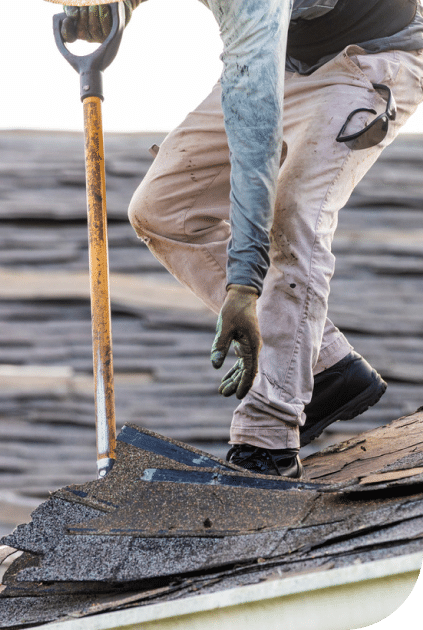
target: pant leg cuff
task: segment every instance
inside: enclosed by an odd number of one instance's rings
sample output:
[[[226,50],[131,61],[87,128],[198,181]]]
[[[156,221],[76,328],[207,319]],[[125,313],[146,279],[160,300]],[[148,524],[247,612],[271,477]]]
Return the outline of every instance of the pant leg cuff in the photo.
[[[300,440],[299,427],[291,424],[290,427],[283,426],[279,429],[256,429],[237,427],[231,427],[230,438],[229,444],[247,444],[263,448],[274,449],[283,449],[287,448],[300,449]]]
[[[351,346],[344,336],[340,335],[337,339],[328,346],[323,349],[321,349],[318,360],[313,369],[313,375],[315,376],[319,373],[333,366],[353,350],[353,346]]]

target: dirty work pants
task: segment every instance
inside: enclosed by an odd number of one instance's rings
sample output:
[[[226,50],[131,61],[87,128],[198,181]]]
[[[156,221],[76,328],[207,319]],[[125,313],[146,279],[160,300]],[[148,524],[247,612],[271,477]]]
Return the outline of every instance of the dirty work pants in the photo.
[[[351,347],[346,339],[326,317],[330,280],[335,268],[331,245],[337,222],[337,213],[344,206],[355,186],[398,132],[401,126],[422,100],[423,51],[391,51],[369,55],[357,46],[349,46],[335,58],[308,76],[287,72],[284,94],[284,138],[270,251],[271,263],[258,304],[258,315],[263,341],[258,374],[250,391],[234,411],[230,439],[231,443],[246,443],[269,448],[298,448],[300,427],[304,421],[303,407],[312,399],[313,375],[336,363],[350,351]],[[188,287],[214,312],[219,313],[225,295],[227,246],[230,238],[229,215],[229,155],[221,106],[221,91],[218,83],[210,95],[165,139],[149,171],[134,195],[129,208],[130,221],[140,238],[144,240],[155,257],[184,285]],[[379,114],[386,109],[386,90],[375,91],[372,83],[382,83],[391,88],[397,103],[398,113],[395,121],[390,121],[388,135],[382,143],[369,149],[354,151],[334,140],[350,112],[359,107],[374,108]],[[362,113],[353,118],[347,132],[354,133],[375,117],[369,113]]]

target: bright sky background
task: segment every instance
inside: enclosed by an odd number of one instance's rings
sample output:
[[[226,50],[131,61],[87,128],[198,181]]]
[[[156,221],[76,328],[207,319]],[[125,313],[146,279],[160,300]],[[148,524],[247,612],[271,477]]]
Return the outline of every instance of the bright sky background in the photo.
[[[196,0],[148,0],[137,9],[126,31],[117,57],[104,74],[105,99],[103,110],[105,131],[168,131],[181,121],[208,93],[221,73],[220,53],[222,48],[217,27],[211,12]],[[61,6],[40,0],[2,0],[2,13],[0,23],[1,87],[0,108],[0,128],[26,128],[82,130],[82,106],[79,100],[79,77],[64,59],[56,48],[52,32],[52,16],[62,11]],[[404,129],[410,132],[423,132],[423,104]]]
[[[208,94],[221,72],[220,52],[222,48],[217,25],[210,11],[197,0],[149,0],[137,8],[125,33],[117,56],[104,74],[105,99],[103,109],[105,131],[168,131],[177,124]],[[79,99],[79,77],[55,47],[52,29],[52,15],[62,12],[62,6],[39,0],[1,0],[0,41],[1,67],[0,128],[31,128],[80,130],[82,126],[82,105]]]

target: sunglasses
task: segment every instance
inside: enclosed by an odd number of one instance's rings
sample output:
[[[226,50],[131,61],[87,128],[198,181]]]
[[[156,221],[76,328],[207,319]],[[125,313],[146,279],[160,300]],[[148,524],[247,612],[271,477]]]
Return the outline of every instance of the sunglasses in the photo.
[[[374,109],[362,108],[357,109],[350,113],[338,135],[335,141],[344,143],[352,150],[360,150],[372,147],[380,143],[387,135],[389,124],[389,120],[395,120],[397,112],[396,102],[390,88],[382,84],[372,84],[375,89],[388,91],[388,98],[386,107],[386,111],[378,116],[360,131],[350,135],[343,136],[348,124],[356,113],[363,111],[367,111],[376,115],[377,113]]]

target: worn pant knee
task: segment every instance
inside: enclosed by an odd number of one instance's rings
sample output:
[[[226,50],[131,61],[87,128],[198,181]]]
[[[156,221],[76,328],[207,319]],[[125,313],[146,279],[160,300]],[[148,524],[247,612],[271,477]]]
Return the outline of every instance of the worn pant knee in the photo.
[[[150,222],[151,209],[148,207],[148,203],[146,201],[146,197],[141,190],[142,183],[135,192],[130,202],[128,210],[128,216],[130,223],[139,237],[143,239],[146,235],[147,227]]]
[[[162,236],[176,240],[184,240],[183,223],[181,218],[178,214],[172,207],[172,200],[163,192],[163,184],[147,174],[134,194],[129,205],[128,214],[129,220],[137,235],[142,239],[148,239],[153,235]]]

